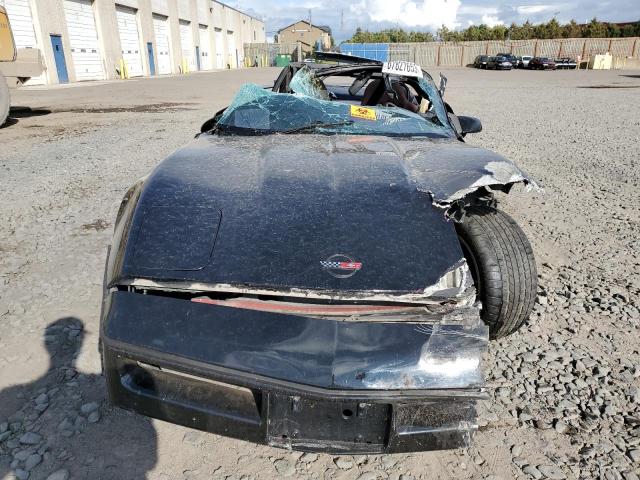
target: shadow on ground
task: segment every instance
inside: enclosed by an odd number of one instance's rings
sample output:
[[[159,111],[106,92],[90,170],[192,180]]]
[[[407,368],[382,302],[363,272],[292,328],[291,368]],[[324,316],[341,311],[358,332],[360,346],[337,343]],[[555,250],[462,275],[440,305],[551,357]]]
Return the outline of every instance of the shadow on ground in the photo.
[[[33,109],[29,107],[16,106],[12,106],[10,110],[10,117],[14,119],[26,118],[43,116],[48,115],[52,113],[52,111],[48,109]]]
[[[48,371],[35,381],[6,388],[0,391],[0,478],[44,479],[57,471],[56,480],[69,478],[142,479],[155,466],[157,458],[157,439],[155,429],[148,419],[112,407],[107,403],[105,382],[102,376],[78,372],[75,367],[75,361],[83,342],[84,328],[82,321],[73,317],[65,317],[47,325],[42,339],[50,358]]]

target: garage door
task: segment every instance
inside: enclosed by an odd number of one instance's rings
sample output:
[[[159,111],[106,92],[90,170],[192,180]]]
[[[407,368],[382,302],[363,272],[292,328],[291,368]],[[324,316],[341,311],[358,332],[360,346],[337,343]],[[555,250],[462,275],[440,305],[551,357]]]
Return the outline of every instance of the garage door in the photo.
[[[188,65],[189,71],[196,71],[196,66],[193,51],[194,53],[194,45],[192,31],[190,22],[182,20],[180,20],[179,25],[180,33],[181,49],[182,53],[183,61],[186,60]]]
[[[6,7],[7,12],[12,29],[16,48],[38,48],[31,11],[28,0],[0,0],[0,4]],[[45,73],[37,77],[31,78],[28,82],[29,85],[40,84],[44,84],[46,79]]]
[[[32,17],[28,0],[6,0],[2,3],[0,0],[0,4],[4,3],[11,25],[16,46],[16,48],[33,48],[37,46]]]
[[[223,34],[222,29],[215,28],[215,40],[216,62],[216,68],[221,69],[225,67],[224,58],[224,51]]]
[[[136,14],[136,10],[130,8],[116,5],[116,14],[122,53],[122,57],[126,63],[128,68],[130,77],[137,77],[143,75],[143,68],[142,59]]]
[[[209,70],[213,67],[211,65],[210,48],[211,50],[210,43],[209,30],[207,26],[201,25],[199,27],[200,55],[200,66],[201,70]]]
[[[237,67],[236,56],[236,52],[235,39],[233,31],[227,31],[227,48],[228,46],[227,64],[232,68]]]
[[[98,44],[98,38],[92,4],[92,0],[64,0],[63,7],[68,31],[75,74],[78,81],[89,80],[99,80],[105,78],[102,60]]]
[[[153,17],[154,33],[155,37],[158,67],[159,74],[168,74],[172,73],[169,37],[169,31],[167,17],[154,14]]]

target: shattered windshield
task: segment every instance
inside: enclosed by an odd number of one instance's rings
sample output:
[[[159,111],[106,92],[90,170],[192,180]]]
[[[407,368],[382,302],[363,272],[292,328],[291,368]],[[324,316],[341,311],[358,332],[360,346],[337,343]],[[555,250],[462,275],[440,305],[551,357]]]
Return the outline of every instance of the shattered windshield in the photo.
[[[216,128],[220,134],[253,135],[299,133],[349,134],[406,136],[454,137],[455,133],[448,124],[445,108],[433,84],[424,79],[420,79],[420,87],[432,100],[430,111],[420,114],[399,107],[365,106],[333,100],[323,82],[307,69],[302,69],[291,79],[290,88],[294,93],[276,93],[254,84],[243,85],[232,102],[217,121]]]

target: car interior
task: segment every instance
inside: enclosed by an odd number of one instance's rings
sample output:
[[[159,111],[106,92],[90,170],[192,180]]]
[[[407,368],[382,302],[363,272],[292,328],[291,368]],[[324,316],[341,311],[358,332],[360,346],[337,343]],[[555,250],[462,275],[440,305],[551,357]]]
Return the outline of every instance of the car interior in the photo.
[[[403,108],[413,113],[425,113],[429,110],[430,104],[427,94],[423,93],[415,78],[409,77],[400,77],[383,74],[379,71],[370,69],[341,72],[327,72],[316,72],[316,78],[320,87],[329,93],[329,99],[355,105],[368,106],[379,106]],[[293,75],[287,77],[278,85],[277,81],[274,90],[280,93],[290,93],[289,84]]]

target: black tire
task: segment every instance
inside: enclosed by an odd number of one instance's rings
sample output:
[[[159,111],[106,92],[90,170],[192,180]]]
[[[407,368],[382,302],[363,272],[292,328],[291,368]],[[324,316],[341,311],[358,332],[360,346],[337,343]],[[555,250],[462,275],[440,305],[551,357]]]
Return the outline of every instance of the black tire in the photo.
[[[4,125],[7,119],[9,113],[10,105],[10,95],[8,87],[4,75],[0,72],[0,128]]]
[[[456,224],[457,231],[463,251],[469,265],[482,305],[481,317],[489,327],[491,338],[501,338],[517,331],[527,319],[532,311],[537,293],[537,274],[534,254],[531,246],[525,234],[513,219],[503,212],[487,206],[477,206],[469,208],[463,222]]]

